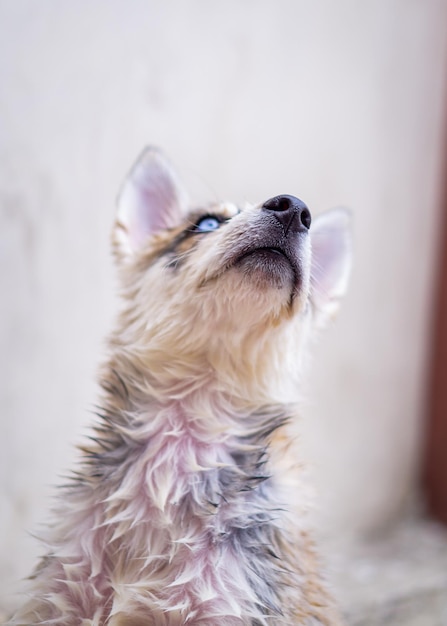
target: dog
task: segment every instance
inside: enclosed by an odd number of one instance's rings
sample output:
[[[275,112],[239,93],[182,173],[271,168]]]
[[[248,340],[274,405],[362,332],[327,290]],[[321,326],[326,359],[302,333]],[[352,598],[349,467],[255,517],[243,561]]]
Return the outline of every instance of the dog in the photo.
[[[341,623],[336,606],[324,584],[300,499],[300,465],[294,435],[301,373],[310,336],[334,314],[346,287],[350,263],[349,213],[340,209],[328,211],[312,221],[308,207],[294,195],[278,195],[258,205],[239,207],[229,202],[192,209],[182,186],[165,156],[156,148],[147,148],[133,167],[120,192],[111,242],[119,273],[123,305],[108,344],[108,357],[100,373],[102,398],[97,420],[69,485],[64,487],[44,539],[47,553],[31,577],[28,599],[9,622],[15,625],[57,624],[67,626],[217,626],[336,625]]]

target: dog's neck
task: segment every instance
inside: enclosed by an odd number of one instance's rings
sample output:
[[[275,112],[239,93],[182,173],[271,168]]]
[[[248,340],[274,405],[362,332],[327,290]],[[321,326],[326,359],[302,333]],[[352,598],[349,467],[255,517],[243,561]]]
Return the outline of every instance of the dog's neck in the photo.
[[[149,435],[160,428],[169,431],[169,427],[176,428],[178,424],[182,424],[182,428],[203,441],[219,441],[223,438],[233,437],[262,442],[263,438],[284,423],[285,419],[295,409],[292,403],[269,401],[262,393],[256,402],[241,393],[236,380],[230,390],[226,389],[211,368],[201,376],[186,372],[183,378],[171,380],[167,379],[166,387],[160,391],[160,382],[152,378],[151,373],[129,368],[129,363],[125,367],[115,359],[104,369],[101,382],[104,393],[103,409],[115,422]],[[163,419],[168,421],[159,423]]]
[[[124,319],[124,332],[117,331],[111,337],[111,352],[113,356],[103,372],[103,380],[114,387],[114,400],[123,393],[123,383],[126,388],[127,400],[126,410],[138,411],[148,404],[164,406],[176,399],[197,414],[204,403],[207,407],[208,420],[211,406],[216,408],[220,414],[244,415],[259,412],[263,407],[294,404],[299,398],[300,376],[307,353],[305,345],[309,335],[308,320],[304,317],[298,320],[285,320],[273,327],[266,324],[253,324],[249,330],[221,328],[216,321],[218,332],[210,332],[209,328],[204,327],[196,338],[185,337],[185,332],[176,335],[173,328],[169,333],[140,327],[132,328]]]

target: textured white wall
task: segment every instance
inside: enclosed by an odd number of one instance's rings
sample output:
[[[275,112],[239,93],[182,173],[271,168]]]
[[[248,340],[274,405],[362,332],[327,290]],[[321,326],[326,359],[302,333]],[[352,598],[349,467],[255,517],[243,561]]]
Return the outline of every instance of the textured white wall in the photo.
[[[38,548],[25,534],[45,518],[51,484],[68,468],[95,399],[94,374],[101,352],[101,342],[115,311],[113,270],[107,249],[115,195],[126,170],[145,142],[161,145],[176,163],[199,200],[208,197],[259,201],[283,192],[301,196],[315,212],[340,203],[355,210],[355,267],[350,293],[337,324],[322,337],[313,368],[308,416],[303,423],[305,456],[311,461],[321,494],[321,524],[347,534],[379,528],[402,511],[415,488],[419,457],[427,337],[437,220],[442,121],[447,107],[442,99],[447,56],[445,43],[447,6],[444,0],[334,0],[190,2],[4,0],[0,1],[0,123],[1,437],[0,578],[5,602],[10,603],[15,579],[28,573]]]

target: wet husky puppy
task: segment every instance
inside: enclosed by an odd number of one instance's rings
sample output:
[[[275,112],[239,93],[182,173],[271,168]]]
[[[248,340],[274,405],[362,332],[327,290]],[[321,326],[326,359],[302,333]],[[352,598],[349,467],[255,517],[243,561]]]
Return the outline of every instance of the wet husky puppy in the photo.
[[[35,624],[134,626],[253,626],[339,624],[337,613],[320,577],[312,544],[306,531],[293,432],[299,397],[301,363],[311,331],[335,311],[345,287],[349,267],[348,216],[341,210],[329,211],[312,222],[308,207],[292,195],[275,196],[265,202],[240,208],[227,202],[192,210],[170,164],[158,150],[147,149],[136,163],[122,189],[113,234],[113,246],[122,286],[123,308],[109,342],[109,355],[101,373],[103,395],[99,417],[71,484],[63,490],[45,539],[47,554],[34,573],[27,602],[10,623]]]

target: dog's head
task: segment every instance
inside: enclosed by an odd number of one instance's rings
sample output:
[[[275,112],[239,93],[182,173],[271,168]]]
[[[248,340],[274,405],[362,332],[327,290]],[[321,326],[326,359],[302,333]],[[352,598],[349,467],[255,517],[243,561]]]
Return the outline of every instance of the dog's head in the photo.
[[[176,371],[178,375],[219,373],[221,379],[238,380],[240,385],[248,378],[266,381],[272,368],[281,376],[293,360],[295,370],[300,360],[300,346],[309,328],[333,314],[345,289],[349,268],[348,214],[341,210],[330,211],[312,221],[310,211],[302,201],[291,195],[276,196],[258,205],[249,205],[241,208],[229,203],[220,203],[193,209],[169,164],[157,149],[147,149],[132,169],[120,193],[113,242],[123,280],[127,302],[121,332],[148,366],[154,367],[154,359],[165,373]]]

